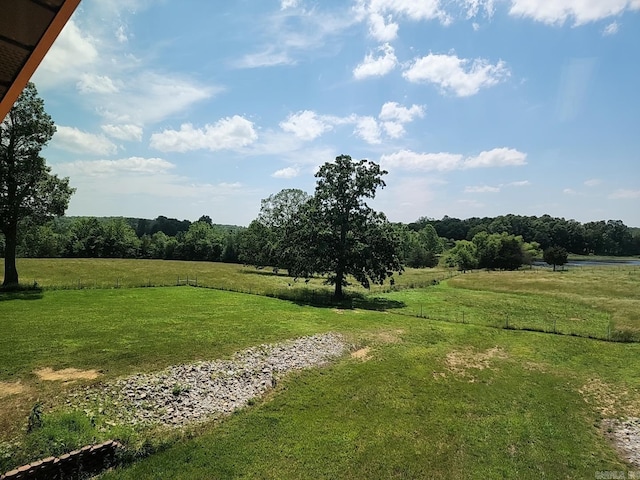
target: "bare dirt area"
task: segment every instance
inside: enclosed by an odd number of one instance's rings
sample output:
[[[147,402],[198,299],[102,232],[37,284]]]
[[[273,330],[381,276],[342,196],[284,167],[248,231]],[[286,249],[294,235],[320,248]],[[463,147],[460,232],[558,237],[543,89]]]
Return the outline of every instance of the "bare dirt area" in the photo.
[[[0,399],[10,396],[18,394],[24,393],[27,389],[25,385],[18,381],[19,382],[0,382]]]
[[[449,372],[455,376],[466,378],[471,382],[476,381],[476,377],[469,370],[482,370],[492,368],[492,362],[497,359],[505,359],[509,356],[499,347],[494,347],[483,351],[478,351],[472,348],[461,350],[455,350],[448,353],[444,361],[446,367]],[[446,378],[447,374],[444,372],[434,372],[433,379]]]
[[[369,347],[365,347],[351,353],[351,357],[362,361],[366,361],[370,359],[371,358],[369,354],[370,354],[371,348]]]
[[[67,382],[77,380],[92,380],[96,378],[100,375],[98,371],[93,369],[91,370],[81,370],[73,368],[62,369],[56,371],[49,367],[48,367],[34,371],[40,380],[51,381],[60,381]]]

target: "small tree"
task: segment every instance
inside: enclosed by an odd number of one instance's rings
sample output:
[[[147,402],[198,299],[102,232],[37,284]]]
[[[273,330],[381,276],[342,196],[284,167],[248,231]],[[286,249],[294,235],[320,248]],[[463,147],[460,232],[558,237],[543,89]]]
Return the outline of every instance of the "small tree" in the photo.
[[[568,257],[568,253],[566,249],[562,247],[556,245],[548,248],[544,251],[543,256],[544,261],[548,264],[553,266],[553,271],[556,271],[556,266],[561,266],[567,263]]]
[[[376,190],[385,186],[382,176],[388,173],[369,160],[352,161],[351,156],[341,155],[333,162],[326,162],[315,175],[318,179],[314,197],[303,205],[296,216],[288,222],[285,233],[285,254],[290,263],[287,267],[292,276],[310,276],[316,273],[329,275],[327,282],[336,286],[334,296],[339,299],[343,297],[343,287],[347,285],[347,276],[351,275],[367,289],[371,283],[382,283],[396,271],[402,271],[402,266],[397,254],[399,241],[395,230],[382,213],[376,212],[366,204],[365,199],[375,197]]]
[[[478,267],[478,252],[475,244],[466,240],[461,240],[456,242],[455,246],[450,250],[447,253],[445,257],[445,264],[450,267],[456,267],[461,271],[465,272]]]
[[[55,129],[52,119],[44,110],[44,101],[38,97],[34,84],[29,83],[24,90],[0,126],[0,230],[5,238],[5,266],[3,286],[18,285],[19,279],[16,264],[16,253],[18,233],[21,224],[28,220],[33,225],[44,223],[50,217],[64,214],[74,189],[70,188],[68,178],[61,179],[52,174],[40,152],[53,136]]]

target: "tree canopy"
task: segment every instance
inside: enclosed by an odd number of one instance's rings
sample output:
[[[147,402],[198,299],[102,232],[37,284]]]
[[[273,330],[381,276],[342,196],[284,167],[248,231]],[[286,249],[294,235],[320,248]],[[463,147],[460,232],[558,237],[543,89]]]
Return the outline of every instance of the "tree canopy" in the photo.
[[[51,172],[40,152],[52,137],[55,131],[55,126],[50,116],[45,112],[43,99],[39,98],[34,84],[29,83],[24,90],[0,126],[0,230],[5,238],[5,268],[3,286],[18,285],[19,279],[15,262],[19,228],[27,224],[39,225],[52,216],[63,215],[67,208],[69,200],[74,190],[69,185],[68,178],[59,178]]]
[[[403,270],[398,256],[399,242],[395,230],[383,214],[375,211],[367,205],[366,199],[374,199],[377,189],[386,186],[381,177],[387,173],[376,164],[367,160],[353,161],[349,155],[340,155],[332,162],[325,163],[315,175],[318,180],[313,197],[302,206],[297,214],[287,223],[285,237],[285,254],[289,260],[288,270],[291,275],[308,277],[314,274],[328,274],[328,283],[335,285],[335,298],[342,298],[349,274],[367,288],[372,283],[382,283],[395,272]]]

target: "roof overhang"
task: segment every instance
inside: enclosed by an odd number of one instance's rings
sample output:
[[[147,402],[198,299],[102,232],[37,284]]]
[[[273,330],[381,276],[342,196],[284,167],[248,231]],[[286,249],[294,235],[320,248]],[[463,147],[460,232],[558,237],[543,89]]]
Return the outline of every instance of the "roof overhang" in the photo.
[[[80,2],[80,0],[0,0],[0,121],[3,120]]]

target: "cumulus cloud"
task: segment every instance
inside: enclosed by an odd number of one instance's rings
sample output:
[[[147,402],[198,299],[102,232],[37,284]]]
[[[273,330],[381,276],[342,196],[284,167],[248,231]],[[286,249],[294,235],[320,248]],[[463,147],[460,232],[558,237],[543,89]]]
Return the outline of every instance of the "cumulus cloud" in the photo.
[[[573,0],[511,0],[510,15],[530,18],[537,21],[553,25],[561,25],[572,19],[576,26],[619,15],[628,10],[640,10],[640,2],[636,0],[599,0],[595,1]]]
[[[108,155],[116,153],[118,147],[103,135],[98,135],[82,131],[74,127],[62,126],[57,126],[57,130],[52,141],[52,145],[67,151],[75,153],[99,155]]]
[[[425,109],[422,105],[413,105],[406,107],[396,102],[389,101],[383,105],[377,118],[373,116],[364,116],[353,114],[347,116],[321,115],[313,111],[306,110],[291,114],[278,125],[285,132],[291,133],[297,138],[304,141],[311,141],[332,130],[336,127],[346,125],[353,125],[355,135],[371,144],[381,144],[383,132],[390,138],[399,138],[405,134],[404,125],[424,115]]]
[[[380,162],[387,168],[396,168],[408,170],[433,171],[450,171],[460,168],[463,158],[461,154],[443,153],[419,153],[408,150],[402,150],[395,153],[381,156]]]
[[[107,135],[113,138],[126,141],[142,141],[143,128],[138,125],[132,124],[123,124],[119,125],[107,124],[101,127],[103,132]]]
[[[394,49],[390,44],[386,43],[377,49],[379,53],[378,57],[372,52],[368,53],[362,63],[361,63],[354,68],[353,73],[354,78],[359,80],[373,76],[384,76],[393,70],[398,63]]]
[[[516,166],[525,165],[527,156],[526,154],[514,149],[506,148],[498,148],[488,151],[484,151],[474,157],[467,158],[464,163],[464,168],[482,168],[493,167]]]
[[[192,124],[187,123],[181,125],[180,130],[167,130],[151,135],[150,146],[155,149],[166,152],[170,151],[179,152],[202,149],[207,149],[213,151],[228,149],[238,149],[252,144],[258,137],[252,122],[240,116],[225,117],[212,125],[207,124],[204,128],[194,128]]]
[[[385,17],[378,13],[374,12],[369,15],[369,34],[375,39],[381,42],[389,42],[393,40],[397,37],[399,27],[398,24],[392,21],[392,17],[390,14],[385,20]]]
[[[299,175],[299,169],[294,167],[287,167],[282,169],[278,170],[271,175],[271,176],[275,178],[279,178],[288,179],[296,177]]]
[[[308,141],[315,139],[333,128],[331,124],[327,120],[320,117],[313,111],[306,110],[291,115],[284,121],[279,124],[283,131],[292,133],[297,137],[303,140]]]
[[[436,153],[419,153],[408,150],[404,150],[391,154],[383,155],[380,160],[385,167],[421,171],[448,171],[464,169],[515,166],[526,165],[526,154],[513,149],[505,148],[497,148],[489,151],[483,151],[478,155],[465,158],[463,155],[444,152]]]
[[[379,125],[375,118],[368,116],[363,117],[358,118],[355,130],[355,134],[370,144],[381,144],[381,133]]]
[[[403,77],[409,81],[415,83],[426,82],[438,85],[443,92],[450,92],[460,97],[465,97],[477,94],[481,88],[491,87],[505,80],[511,74],[505,62],[499,61],[495,64],[491,64],[487,60],[480,58],[472,60],[459,58],[455,55],[431,54],[417,59],[403,72]]]
[[[379,118],[382,122],[382,126],[389,137],[394,138],[400,138],[405,134],[404,124],[412,122],[415,118],[424,116],[424,107],[419,105],[413,105],[409,108],[403,106],[395,102],[387,102],[382,106]]]

